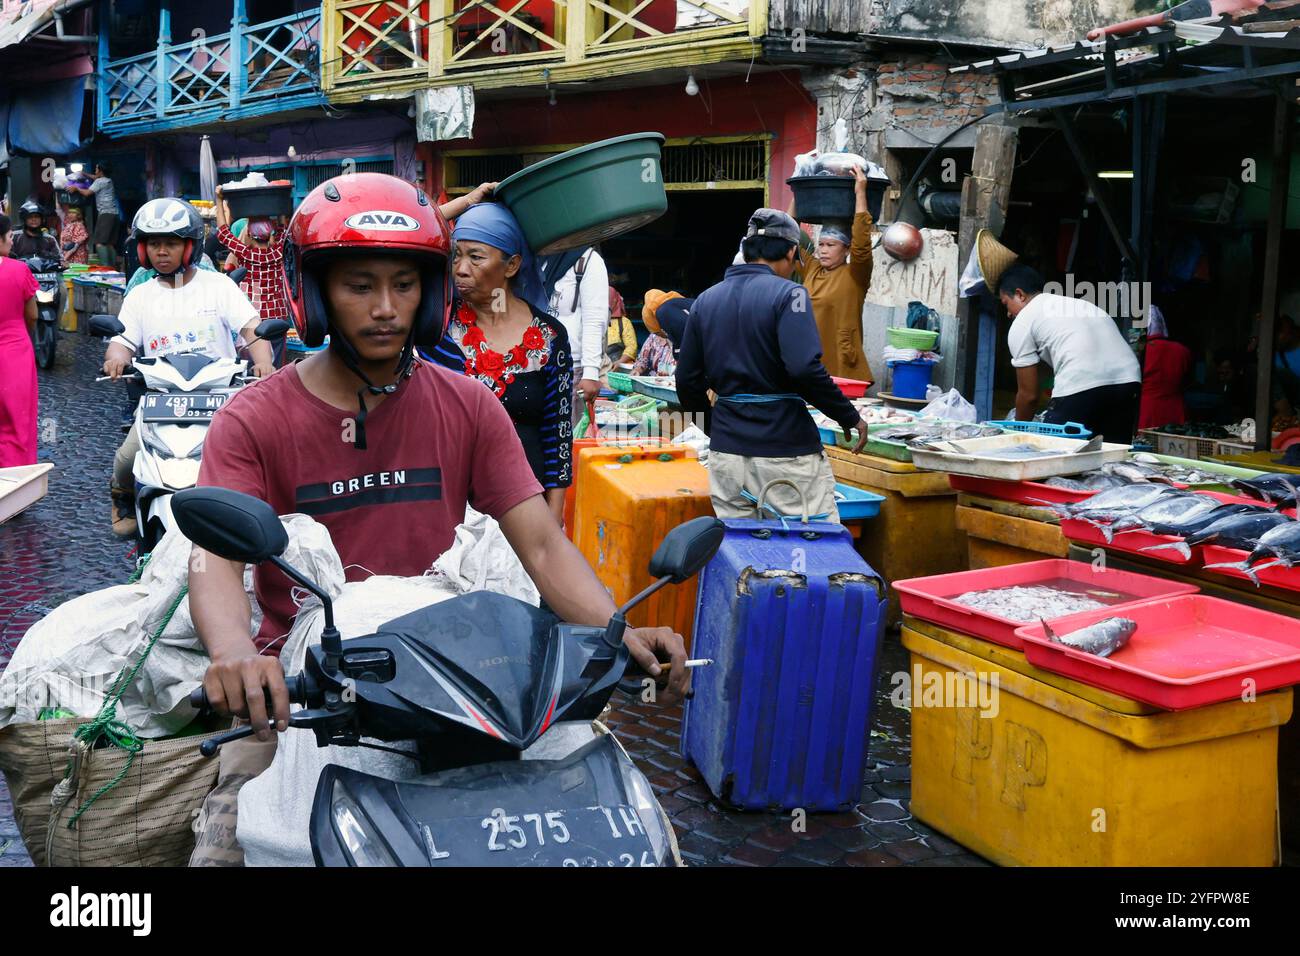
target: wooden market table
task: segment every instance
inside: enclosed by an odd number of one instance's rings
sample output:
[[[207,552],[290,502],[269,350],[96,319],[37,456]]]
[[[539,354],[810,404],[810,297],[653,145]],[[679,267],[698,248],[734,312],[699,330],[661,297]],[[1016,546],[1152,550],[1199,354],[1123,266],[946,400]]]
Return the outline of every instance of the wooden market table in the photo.
[[[957,495],[956,527],[966,533],[968,566],[971,570],[1067,556],[1069,551],[1069,543],[1060,530],[1058,516],[1050,510],[962,492]]]
[[[881,495],[884,499],[878,516],[866,523],[860,535],[855,535],[859,553],[887,582],[963,570],[967,568],[966,534],[957,527],[955,502],[957,493],[949,484],[946,473],[921,470],[910,464],[825,445],[825,451],[837,481]],[[901,608],[896,600],[891,600],[887,622],[891,628],[901,624]]]

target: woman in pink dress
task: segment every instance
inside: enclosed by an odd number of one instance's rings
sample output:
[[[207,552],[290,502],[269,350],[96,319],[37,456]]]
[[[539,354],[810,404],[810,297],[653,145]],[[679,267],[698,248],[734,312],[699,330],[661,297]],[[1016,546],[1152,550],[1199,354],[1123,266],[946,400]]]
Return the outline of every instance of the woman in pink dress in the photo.
[[[13,240],[9,216],[0,215],[0,468],[34,464],[37,459],[37,374],[31,337],[37,318],[37,282],[25,263],[9,257]]]

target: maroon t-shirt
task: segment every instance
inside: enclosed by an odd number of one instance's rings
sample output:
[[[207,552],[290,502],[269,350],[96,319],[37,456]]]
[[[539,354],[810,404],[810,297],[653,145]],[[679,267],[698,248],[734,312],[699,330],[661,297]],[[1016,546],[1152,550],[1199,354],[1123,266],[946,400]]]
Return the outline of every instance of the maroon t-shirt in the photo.
[[[365,418],[366,450],[359,450],[349,441],[356,412],[339,409],[309,393],[292,365],[233,396],[214,418],[205,440],[198,484],[236,489],[267,501],[278,514],[304,513],[326,526],[351,581],[375,574],[410,576],[423,574],[453,542],[455,528],[463,521],[466,504],[497,519],[524,500],[541,493],[509,417],[493,393],[477,381],[420,361],[409,379]],[[265,616],[255,641],[260,652],[278,654],[296,611],[289,578],[269,564],[256,569],[256,594]]]

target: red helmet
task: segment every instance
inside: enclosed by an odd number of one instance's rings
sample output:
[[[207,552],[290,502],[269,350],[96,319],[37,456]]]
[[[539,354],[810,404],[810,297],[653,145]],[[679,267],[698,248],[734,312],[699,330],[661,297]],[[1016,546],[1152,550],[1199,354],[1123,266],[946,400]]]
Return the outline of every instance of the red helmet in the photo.
[[[286,296],[298,333],[308,348],[320,347],[328,331],[329,320],[319,284],[319,267],[335,252],[407,254],[420,262],[422,293],[413,331],[414,344],[431,350],[442,336],[451,306],[451,276],[447,264],[451,249],[451,227],[419,187],[393,176],[377,173],[354,173],[332,178],[314,189],[298,207],[290,223],[284,245],[284,271]]]

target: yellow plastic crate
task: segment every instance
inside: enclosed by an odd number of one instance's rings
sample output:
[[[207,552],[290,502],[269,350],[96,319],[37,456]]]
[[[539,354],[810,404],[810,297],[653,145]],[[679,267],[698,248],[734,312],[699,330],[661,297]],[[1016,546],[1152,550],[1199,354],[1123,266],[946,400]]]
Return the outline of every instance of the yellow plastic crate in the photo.
[[[912,811],[915,816],[985,857],[1003,865],[1058,866],[1274,866],[1279,860],[1277,820],[1277,729],[1292,716],[1292,690],[1274,691],[1248,703],[1236,701],[1188,711],[1136,715],[1119,713],[992,661],[907,629],[902,637],[912,659]],[[923,706],[925,686],[963,674],[997,675],[996,713],[981,717],[978,706]]]

